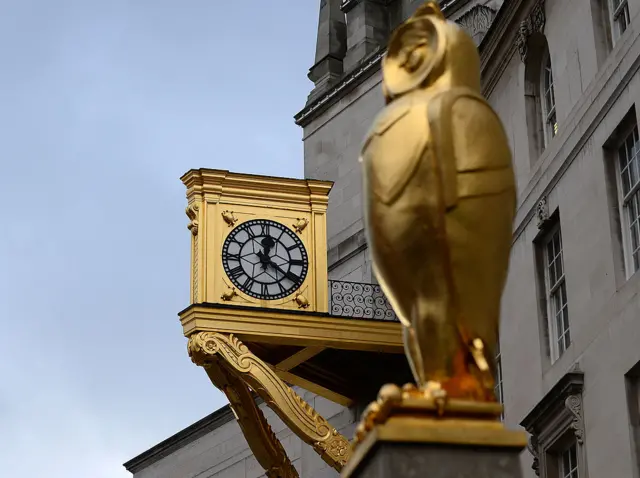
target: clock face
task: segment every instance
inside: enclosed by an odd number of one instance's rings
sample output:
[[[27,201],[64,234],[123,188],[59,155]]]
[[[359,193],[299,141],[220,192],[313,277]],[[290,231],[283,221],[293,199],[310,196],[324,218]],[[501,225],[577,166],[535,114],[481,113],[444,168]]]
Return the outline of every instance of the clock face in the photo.
[[[225,240],[222,250],[222,261],[226,274],[234,285],[242,292],[255,298],[271,300],[284,298],[298,289],[305,280],[308,269],[308,256],[303,244],[296,233],[280,223],[268,220],[251,220],[241,224],[232,230]]]

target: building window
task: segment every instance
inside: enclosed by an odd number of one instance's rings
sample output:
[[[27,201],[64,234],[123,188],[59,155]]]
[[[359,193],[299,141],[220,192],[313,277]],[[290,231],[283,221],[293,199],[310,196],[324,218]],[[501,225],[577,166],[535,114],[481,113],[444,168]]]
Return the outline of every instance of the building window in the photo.
[[[562,238],[559,221],[555,222],[543,244],[545,273],[545,296],[547,309],[548,327],[551,342],[550,346],[551,358],[555,361],[564,353],[571,343],[565,275],[564,271]]]
[[[532,467],[541,478],[578,478],[586,476],[586,460],[584,444],[584,426],[582,402],[582,395],[584,384],[584,373],[574,366],[572,370],[565,374],[558,382],[542,399],[524,419],[520,424],[532,435],[528,448],[533,457]]]
[[[636,473],[633,476],[640,476],[640,361],[625,375],[627,390],[627,401],[629,417],[631,445],[633,461]]]
[[[622,141],[617,151],[618,160],[617,165],[620,212],[623,226],[623,248],[625,252],[627,276],[630,276],[640,268],[640,164],[638,156],[640,148],[640,144],[637,124],[635,124],[629,133]]]
[[[545,145],[547,145],[553,137],[557,134],[558,128],[553,77],[551,62],[551,57],[547,49],[542,67],[542,81],[543,105],[542,109],[544,117],[543,118],[545,126]]]
[[[615,42],[626,30],[630,23],[630,17],[628,5],[628,0],[611,0],[611,15],[613,24],[614,40]]]
[[[560,454],[560,462],[561,478],[578,478],[577,447],[575,440],[571,445]]]

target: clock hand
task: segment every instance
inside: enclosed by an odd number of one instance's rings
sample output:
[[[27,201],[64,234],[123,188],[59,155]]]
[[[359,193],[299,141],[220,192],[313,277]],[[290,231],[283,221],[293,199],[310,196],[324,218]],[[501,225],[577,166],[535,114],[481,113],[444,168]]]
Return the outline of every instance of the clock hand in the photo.
[[[269,236],[265,236],[260,242],[263,247],[264,247],[264,251],[258,251],[258,255],[260,259],[262,269],[265,270],[270,261],[270,257],[269,255],[270,251],[275,245],[275,241]]]
[[[272,261],[269,261],[269,264],[291,281],[295,283],[299,280],[299,277],[289,271],[290,272],[285,272],[279,265]]]

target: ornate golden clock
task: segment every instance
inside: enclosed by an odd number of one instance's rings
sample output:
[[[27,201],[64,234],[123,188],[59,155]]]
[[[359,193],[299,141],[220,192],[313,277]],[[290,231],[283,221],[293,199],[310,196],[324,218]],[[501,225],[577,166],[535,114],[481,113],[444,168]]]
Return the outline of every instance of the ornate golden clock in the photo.
[[[192,244],[191,303],[223,304],[278,309],[303,309],[310,312],[326,312],[328,305],[327,255],[326,244],[326,212],[331,182],[282,178],[233,173],[219,170],[200,169],[190,171],[181,178],[187,186],[188,207],[187,214],[191,220]]]
[[[206,169],[188,171],[181,179],[187,188],[189,227],[191,234],[191,304],[179,313],[191,360],[204,367],[211,381],[226,394],[250,446],[263,468],[275,476],[296,477],[297,473],[254,400],[253,394],[257,393],[288,427],[315,450],[332,467],[340,471],[351,454],[350,443],[289,386],[295,385],[347,407],[376,392],[380,386],[403,371],[409,372],[403,351],[400,323],[384,320],[364,320],[330,314],[327,257],[326,211],[332,182],[268,177]],[[364,370],[374,370],[363,379]]]

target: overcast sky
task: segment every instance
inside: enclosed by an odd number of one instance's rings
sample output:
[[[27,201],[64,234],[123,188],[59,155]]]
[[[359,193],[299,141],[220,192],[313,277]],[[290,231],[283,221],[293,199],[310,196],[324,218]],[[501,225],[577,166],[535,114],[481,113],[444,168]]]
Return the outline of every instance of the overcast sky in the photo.
[[[305,75],[314,61],[318,0],[221,1],[217,0],[0,0],[0,475],[19,478],[106,478],[131,476],[121,464],[223,405],[226,400],[209,382],[204,372],[189,361],[177,313],[189,303],[189,250],[185,190],[178,178],[190,168],[207,167],[262,174],[303,177],[302,132],[291,117],[302,108],[312,85]]]

